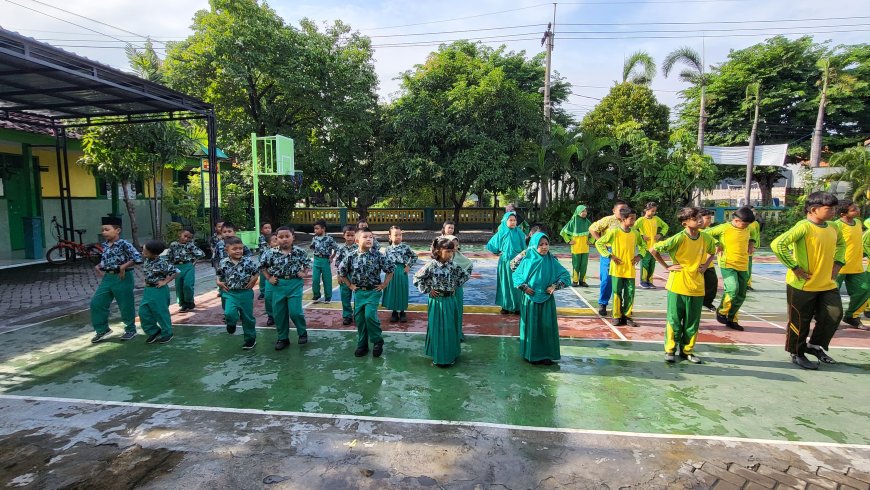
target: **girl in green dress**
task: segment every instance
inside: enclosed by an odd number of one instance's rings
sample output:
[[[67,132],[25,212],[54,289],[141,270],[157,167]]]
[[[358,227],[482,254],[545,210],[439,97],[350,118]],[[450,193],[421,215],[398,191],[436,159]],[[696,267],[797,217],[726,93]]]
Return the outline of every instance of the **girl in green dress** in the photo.
[[[455,246],[455,250],[453,260],[454,263],[464,269],[470,276],[473,270],[473,265],[472,261],[462,254],[460,250],[459,239],[454,235],[444,235],[443,238],[447,238],[453,242]],[[462,325],[464,306],[464,286],[459,286],[456,291],[456,299],[458,307],[458,320],[457,320],[460,342],[465,340],[464,334],[462,330]]]
[[[455,250],[454,242],[443,237],[434,239],[432,246],[432,260],[427,263],[414,275],[413,283],[421,293],[428,295],[428,323],[425,344],[425,354],[433,358],[435,366],[446,367],[452,365],[460,354],[460,334],[457,325],[460,308],[456,299],[456,290],[469,279],[469,272],[453,262]]]
[[[499,229],[486,245],[487,250],[499,257],[497,272],[496,304],[501,307],[501,314],[513,313],[518,314],[523,301],[522,293],[512,286],[510,261],[525,248],[525,237],[522,231],[518,228],[516,214],[513,210],[504,214]]]
[[[549,251],[549,238],[542,232],[538,232],[532,238],[524,258],[513,275],[513,286],[525,294],[520,317],[520,353],[525,360],[534,364],[552,365],[552,361],[560,359],[559,336],[555,299],[553,295],[554,291],[567,286],[571,278],[569,273]]]
[[[408,274],[410,270],[416,263],[418,259],[417,255],[407,244],[402,242],[402,230],[397,226],[391,226],[389,235],[390,245],[387,249],[385,255],[388,262],[395,264],[393,279],[385,290],[382,299],[382,305],[387,309],[392,311],[390,322],[407,322],[406,312],[409,300],[408,279]]]

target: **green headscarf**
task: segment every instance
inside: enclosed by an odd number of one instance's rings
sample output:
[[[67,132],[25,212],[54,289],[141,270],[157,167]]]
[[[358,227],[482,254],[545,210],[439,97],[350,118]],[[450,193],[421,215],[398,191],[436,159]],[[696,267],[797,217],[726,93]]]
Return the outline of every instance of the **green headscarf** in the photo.
[[[582,211],[586,210],[586,206],[581,204],[577,206],[571,218],[565,226],[561,229],[560,235],[566,243],[571,241],[574,237],[588,235],[588,230],[592,223],[588,218],[579,216]]]
[[[545,292],[548,287],[559,281],[568,284],[571,278],[568,272],[550,252],[545,255],[541,255],[538,250],[541,239],[545,238],[549,239],[545,233],[539,232],[532,237],[525,256],[514,273],[512,278],[515,289],[525,284],[536,292],[531,297],[532,302],[543,303],[552,296]]]
[[[470,273],[472,271],[473,267],[471,260],[466,257],[457,249],[454,254],[453,263],[457,265]],[[442,237],[452,241],[458,242],[458,238],[454,235],[442,235]]]
[[[511,211],[505,213],[501,221],[501,224],[495,235],[490,239],[486,246],[487,250],[493,253],[502,253],[509,260],[525,248],[525,236],[519,227],[509,228],[507,222],[511,215],[516,216],[515,212]]]

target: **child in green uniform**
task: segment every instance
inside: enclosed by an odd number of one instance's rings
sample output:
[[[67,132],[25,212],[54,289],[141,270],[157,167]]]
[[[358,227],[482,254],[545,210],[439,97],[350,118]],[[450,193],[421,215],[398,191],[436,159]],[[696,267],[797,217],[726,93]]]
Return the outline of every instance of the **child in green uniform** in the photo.
[[[549,239],[545,233],[539,231],[531,239],[526,255],[512,275],[512,285],[525,294],[523,300],[520,318],[520,354],[529,363],[550,365],[552,361],[560,359],[559,336],[555,299],[553,295],[554,291],[566,287],[570,284],[570,274],[549,251]]]
[[[95,267],[98,276],[103,277],[90,303],[91,321],[96,334],[91,340],[92,344],[100,342],[112,333],[108,323],[109,309],[114,299],[117,303],[126,330],[120,340],[130,340],[136,336],[134,294],[134,274],[126,272],[136,264],[142,262],[141,254],[127,241],[120,238],[121,228],[121,219],[114,217],[103,217],[101,233],[106,242],[102,243],[103,251],[100,263]]]
[[[360,218],[357,224],[357,230],[367,230],[371,232],[370,228],[366,219]],[[376,251],[376,252],[380,252],[380,245],[378,241],[372,232],[373,239],[372,245],[372,249]]]
[[[487,250],[499,257],[498,263],[497,276],[496,304],[501,307],[501,314],[519,314],[523,300],[522,293],[512,286],[510,261],[523,250],[525,242],[524,234],[518,227],[517,218],[514,210],[504,213],[499,229],[486,245]]]
[[[394,267],[393,279],[384,291],[381,305],[392,311],[390,322],[407,322],[406,310],[408,306],[409,297],[408,284],[408,273],[418,260],[417,255],[408,245],[402,242],[402,230],[397,226],[391,226],[390,231],[390,244],[385,254],[387,261],[393,263]]]
[[[224,222],[222,221],[216,221],[214,227],[213,232],[209,240],[210,250],[211,248],[211,263],[212,267],[216,269],[220,261],[219,254],[218,245],[222,238],[222,230]]]
[[[221,227],[221,238],[216,242],[215,249],[216,264],[219,264],[227,255],[225,248],[225,240],[231,237],[235,238],[235,226],[229,222],[222,222]],[[247,246],[243,244],[243,256],[251,256],[254,254]],[[225,305],[225,299],[223,295],[223,291],[219,286],[218,292],[223,308]]]
[[[589,250],[588,232],[591,222],[587,217],[588,211],[585,205],[580,204],[576,207],[571,218],[561,230],[560,235],[566,243],[570,244],[572,257],[572,286],[577,287],[589,287],[585,280],[588,266]]]
[[[179,272],[176,277],[175,284],[177,303],[180,307],[179,311],[185,312],[195,309],[194,297],[195,279],[195,264],[196,260],[204,257],[204,252],[195,245],[193,241],[194,236],[192,230],[182,230],[179,234],[178,240],[171,243],[167,254],[169,262],[177,268]]]
[[[840,270],[836,280],[838,289],[845,283],[850,300],[844,314],[843,322],[854,328],[863,328],[864,326],[860,318],[861,310],[870,297],[870,284],[868,284],[868,276],[863,267],[863,232],[862,225],[858,217],[860,212],[857,206],[850,200],[841,200],[837,209],[840,218],[832,223],[838,228],[845,242],[845,263]]]
[[[414,275],[413,284],[422,293],[428,295],[428,323],[425,344],[425,354],[433,358],[435,366],[444,367],[452,365],[460,353],[460,330],[456,328],[459,321],[460,307],[456,298],[456,290],[470,278],[466,270],[453,262],[455,243],[447,237],[441,237],[434,240],[431,247],[432,260],[427,263]]]
[[[653,202],[647,202],[645,206],[643,217],[639,218],[634,226],[640,233],[645,244],[640,246],[648,251],[669,232],[669,227],[661,218],[656,215],[657,211],[657,203]],[[640,271],[640,284],[643,289],[656,289],[652,282],[655,265],[655,260],[651,254],[645,254],[641,262]]]
[[[705,269],[703,274],[705,291],[702,306],[712,312],[716,312],[716,308],[713,303],[717,293],[719,281],[714,265]],[[715,212],[709,209],[701,209],[702,223],[700,232],[706,233],[712,228],[715,218]]]
[[[312,249],[314,257],[312,271],[312,283],[313,303],[321,303],[321,281],[323,286],[323,302],[327,304],[331,303],[332,293],[332,276],[331,261],[335,253],[338,249],[338,245],[332,237],[326,233],[327,229],[327,225],[326,221],[321,219],[316,221],[314,225],[314,235],[310,248]]]
[[[142,329],[148,337],[146,343],[151,344],[158,342],[164,344],[169,342],[173,336],[171,317],[169,312],[170,294],[168,285],[180,271],[170,261],[166,256],[161,255],[166,248],[165,243],[158,240],[151,240],[144,245],[142,254],[145,258],[142,270],[145,281],[145,286],[139,309],[139,315]]]
[[[600,279],[598,303],[599,307],[598,314],[603,317],[607,314],[606,310],[612,295],[612,288],[611,279],[609,275],[610,263],[609,258],[605,257],[600,257],[599,262],[599,275]],[[624,200],[619,199],[614,201],[612,210],[613,214],[600,219],[592,224],[589,229],[590,236],[596,241],[610,229],[618,227],[620,223],[619,218],[620,209],[629,207]]]
[[[303,280],[306,271],[311,268],[311,262],[304,250],[293,245],[294,239],[294,229],[281,226],[276,232],[278,243],[278,247],[274,249],[269,249],[261,258],[260,268],[270,285],[268,290],[272,305],[272,310],[276,325],[277,339],[275,350],[282,350],[289,346],[289,336],[290,320],[296,326],[299,345],[308,343],[307,327],[302,306]]]
[[[667,285],[667,312],[666,335],[664,348],[666,362],[673,363],[676,359],[676,351],[680,348],[680,357],[698,365],[703,361],[694,352],[697,333],[699,327],[704,290],[703,273],[712,263],[716,249],[715,239],[699,231],[703,220],[699,208],[687,207],[681,209],[678,215],[678,220],[684,228],[682,232],[656,244],[651,252],[659,264],[669,271]],[[668,253],[674,265],[668,265],[661,256],[662,251]]]
[[[866,230],[863,235],[863,243],[864,255],[870,259],[870,219],[864,221]],[[866,318],[870,318],[870,300],[869,298],[864,307],[864,315]],[[870,261],[868,261],[868,265],[865,269],[865,274],[870,282]],[[867,329],[866,327],[862,327],[863,329]]]
[[[635,227],[636,213],[628,208],[620,208],[620,226],[609,230],[596,242],[595,246],[602,257],[610,258],[609,274],[613,282],[613,318],[617,326],[638,326],[631,318],[635,293],[635,265],[648,255],[641,232]]]
[[[455,222],[448,219],[443,223],[440,237],[449,236],[457,236]]]
[[[746,298],[749,275],[749,258],[754,251],[755,243],[748,225],[755,221],[755,216],[749,207],[741,207],[734,212],[730,223],[723,223],[710,229],[706,230],[706,234],[717,240],[721,252],[719,258],[719,268],[723,278],[724,288],[723,296],[716,314],[717,321],[729,328],[740,331],[745,330],[738,322],[738,312]]]
[[[267,317],[266,327],[275,326],[275,320],[273,314],[273,298],[270,291],[271,285],[267,279],[261,267],[259,278],[259,286],[260,290],[264,291],[265,296],[264,307]],[[279,247],[279,241],[276,233],[272,233],[268,238],[268,242],[265,248],[261,248],[260,263],[262,266],[262,259],[268,251]]]
[[[263,223],[260,228],[260,234],[258,237],[258,243],[257,252],[261,257],[269,246],[270,237],[272,236],[272,225],[269,223]],[[262,274],[261,274],[258,285],[259,287],[259,292],[258,299],[262,300],[265,299],[266,294],[267,282]]]
[[[340,245],[338,249],[334,255],[333,262],[337,270],[342,261],[356,250],[357,246],[355,241],[356,227],[352,225],[346,225],[343,229],[344,244]],[[352,292],[344,282],[339,281],[339,289],[342,305],[342,309],[343,325],[350,325],[353,321]]]
[[[460,248],[459,239],[454,235],[446,235],[438,238],[446,238],[454,243],[455,246],[453,258],[453,262],[465,271],[470,277],[473,270],[473,262],[461,253]],[[458,305],[457,326],[460,342],[463,342],[465,339],[462,327],[464,304],[464,285],[460,285],[456,290],[455,296]]]
[[[805,354],[809,353],[825,363],[836,363],[826,352],[843,316],[842,301],[834,279],[845,262],[845,244],[842,236],[834,225],[828,223],[835,215],[838,198],[826,192],[814,192],[807,197],[804,206],[806,218],[771,242],[771,250],[788,269],[786,276],[787,289],[788,321],[786,332],[786,350],[791,354],[792,362],[804,369],[817,369],[819,364],[806,358]],[[810,325],[814,317],[817,322],[810,336]]]
[[[373,343],[373,357],[380,357],[383,352],[383,339],[381,333],[380,321],[377,314],[378,305],[383,291],[389,284],[392,279],[394,268],[393,264],[389,263],[384,256],[372,248],[374,241],[372,232],[367,229],[359,229],[356,235],[358,249],[342,260],[338,270],[339,281],[345,284],[354,294],[354,317],[358,332],[358,343],[354,355],[358,357],[365,356],[369,350],[369,340]],[[380,276],[382,272],[386,274],[383,283]]]
[[[222,292],[223,306],[227,332],[232,335],[235,331],[240,318],[242,322],[244,337],[243,350],[251,350],[256,343],[255,319],[253,313],[253,305],[254,295],[252,289],[258,280],[259,266],[255,258],[249,255],[245,255],[245,248],[241,240],[233,235],[222,240],[227,256],[221,260],[216,271],[217,285]]]

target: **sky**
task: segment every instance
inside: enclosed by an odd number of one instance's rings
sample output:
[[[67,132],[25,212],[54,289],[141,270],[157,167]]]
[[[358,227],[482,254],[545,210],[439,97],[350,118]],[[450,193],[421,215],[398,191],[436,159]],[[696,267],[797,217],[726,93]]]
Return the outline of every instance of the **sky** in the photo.
[[[861,0],[592,0],[579,2],[558,2],[555,7],[555,44],[551,66],[573,86],[571,98],[563,107],[579,119],[595,105],[621,77],[623,59],[637,50],[646,50],[659,64],[674,49],[686,45],[702,52],[707,66],[725,61],[730,50],[746,48],[780,32],[792,38],[811,33],[817,41],[831,40],[833,45],[867,42],[870,37],[870,2]],[[420,63],[443,41],[472,38],[494,46],[505,44],[509,50],[526,52],[530,56],[543,51],[540,38],[554,17],[554,4],[533,1],[459,0],[429,0],[407,1],[385,0],[349,1],[274,0],[268,3],[292,26],[304,18],[327,24],[338,18],[372,39],[381,100],[395,99],[400,89],[396,76]],[[0,0],[0,25],[115,67],[127,69],[122,40],[140,41],[145,34],[159,41],[179,40],[189,35],[192,17],[197,10],[207,8],[207,1],[193,0]],[[673,73],[666,79],[659,71],[651,86],[660,101],[674,108],[680,101],[678,91],[686,87]]]

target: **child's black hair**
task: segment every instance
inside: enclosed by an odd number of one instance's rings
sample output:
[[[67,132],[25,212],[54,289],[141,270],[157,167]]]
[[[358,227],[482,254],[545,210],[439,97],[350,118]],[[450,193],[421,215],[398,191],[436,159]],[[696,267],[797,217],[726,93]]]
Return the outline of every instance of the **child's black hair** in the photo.
[[[348,224],[343,227],[343,233],[352,232],[356,233],[357,229],[358,228],[354,225]]]
[[[444,249],[451,250],[455,250],[456,247],[453,241],[449,239],[442,237],[438,237],[440,238],[435,238],[432,242],[430,251],[432,258],[436,260],[438,259],[439,251]]]
[[[232,236],[234,237],[228,237],[224,239],[224,246],[227,247],[234,245],[243,245],[243,244],[242,240],[238,237]]]
[[[230,229],[234,231],[236,230],[236,227],[230,222],[226,221],[225,223],[224,221],[221,227],[221,230],[226,229]]]
[[[849,213],[849,208],[853,205],[853,201],[847,199],[839,200],[837,208],[837,212],[840,217]]]
[[[692,218],[697,218],[701,216],[700,209],[696,207],[685,207],[681,208],[677,215],[677,219],[681,224],[688,220]]]
[[[144,248],[154,255],[160,255],[166,248],[166,243],[160,240],[150,240],[145,243]]]
[[[189,227],[185,227],[179,232],[181,233],[189,232],[191,235],[195,235],[195,232],[193,228]]]
[[[325,230],[327,228],[327,224],[326,220],[322,219],[319,219],[314,222],[314,226],[319,226]]]
[[[700,211],[700,215],[703,216],[712,216],[716,213],[714,211],[710,209],[702,208]]]
[[[628,202],[622,199],[615,199],[613,203],[613,208],[614,208],[619,205],[627,205],[628,203]]]
[[[283,231],[288,231],[291,235],[294,234],[295,230],[290,226],[285,225],[280,227],[276,229],[274,234],[276,235],[280,232]]]
[[[539,223],[533,223],[530,227],[529,231],[526,237],[526,246],[529,246],[532,238],[535,234],[539,232],[544,232],[546,235],[546,231],[543,225]]]
[[[631,214],[637,214],[630,208],[626,207],[624,208],[620,208],[619,213],[619,215],[620,219],[624,219],[628,218]]]
[[[653,201],[652,201],[645,203],[645,210],[649,210],[658,207],[657,203]]]
[[[262,232],[263,227],[267,226],[267,225],[271,227],[271,223],[265,222],[267,223],[263,223],[260,225],[260,229]]]
[[[838,205],[839,201],[837,197],[830,193],[822,191],[818,191],[810,194],[806,199],[804,206],[804,212],[808,213],[813,209],[819,207],[828,206],[833,207]]]
[[[755,221],[755,216],[751,209],[747,206],[739,208],[733,213],[733,217],[734,217],[746,223],[751,223]]]

